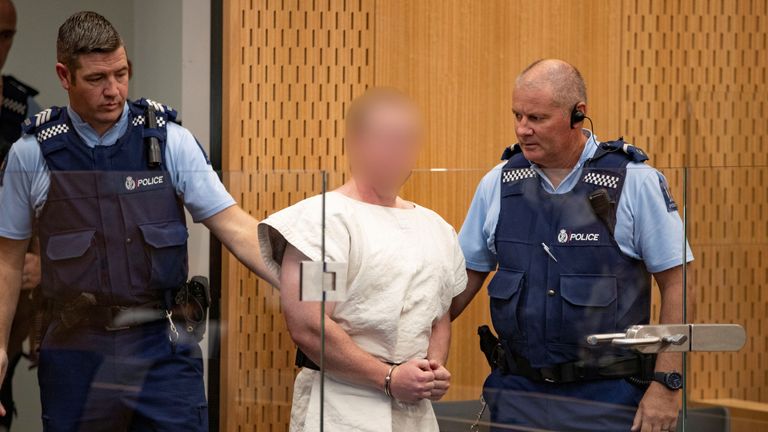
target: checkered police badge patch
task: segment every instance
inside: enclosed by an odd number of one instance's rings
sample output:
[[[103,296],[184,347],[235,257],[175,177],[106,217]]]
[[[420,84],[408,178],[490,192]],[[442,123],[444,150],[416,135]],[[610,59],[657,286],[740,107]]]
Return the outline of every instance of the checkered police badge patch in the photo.
[[[523,168],[521,169],[504,170],[502,176],[502,183],[507,183],[534,177],[537,175],[531,168]]]
[[[594,172],[589,172],[584,176],[583,180],[585,183],[589,183],[600,186],[616,189],[618,185],[620,178],[616,176],[612,176],[607,174]]]

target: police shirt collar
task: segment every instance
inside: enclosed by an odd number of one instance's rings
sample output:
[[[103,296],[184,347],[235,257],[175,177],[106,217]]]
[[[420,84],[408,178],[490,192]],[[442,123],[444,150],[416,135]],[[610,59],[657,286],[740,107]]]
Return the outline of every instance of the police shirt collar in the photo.
[[[114,145],[117,141],[125,132],[128,125],[128,114],[129,108],[126,100],[121,116],[117,122],[101,136],[94,130],[92,126],[85,121],[69,106],[67,106],[67,111],[74,129],[83,140],[89,147],[104,146],[109,146]]]
[[[593,156],[599,144],[597,138],[593,132],[588,129],[582,129],[582,133],[588,138],[581,155],[577,163],[559,185],[557,189],[560,189],[571,186],[570,178],[578,174],[587,160]],[[544,188],[552,192],[556,190],[542,169],[534,163],[531,163],[531,167],[542,179],[546,187]]]

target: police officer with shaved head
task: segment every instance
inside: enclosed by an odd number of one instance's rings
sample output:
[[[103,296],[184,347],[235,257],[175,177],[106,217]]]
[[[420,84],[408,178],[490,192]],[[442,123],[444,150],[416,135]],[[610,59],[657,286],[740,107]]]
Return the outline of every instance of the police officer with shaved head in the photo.
[[[564,61],[551,59],[533,62],[516,79],[512,102],[518,143],[504,150],[503,161],[482,178],[459,236],[466,259],[469,281],[467,290],[453,301],[452,318],[458,316],[481,288],[490,271],[496,272],[488,287],[492,319],[498,338],[485,326],[480,331],[483,349],[493,369],[484,385],[484,397],[497,427],[506,429],[574,431],[670,431],[676,427],[679,406],[682,362],[680,354],[640,355],[625,349],[586,343],[590,334],[623,332],[630,326],[650,322],[651,277],[657,281],[661,295],[660,323],[681,323],[683,307],[682,263],[692,260],[690,250],[682,251],[683,226],[663,175],[646,164],[648,157],[641,150],[620,140],[601,143],[583,124],[587,115],[586,87],[579,70]]]
[[[109,21],[95,12],[77,12],[58,28],[56,73],[69,98],[69,106],[49,108],[27,119],[23,126],[23,136],[12,145],[0,183],[0,317],[0,375],[6,372],[8,336],[22,280],[23,259],[35,227],[39,234],[43,269],[42,291],[50,306],[39,355],[39,375],[44,431],[208,431],[208,421],[199,334],[195,329],[202,316],[198,307],[206,301],[201,281],[188,282],[187,231],[184,209],[205,226],[250,269],[275,284],[275,277],[266,271],[257,246],[257,222],[240,209],[219,180],[200,145],[189,131],[179,125],[176,110],[148,99],[127,100],[130,69],[123,40]]]

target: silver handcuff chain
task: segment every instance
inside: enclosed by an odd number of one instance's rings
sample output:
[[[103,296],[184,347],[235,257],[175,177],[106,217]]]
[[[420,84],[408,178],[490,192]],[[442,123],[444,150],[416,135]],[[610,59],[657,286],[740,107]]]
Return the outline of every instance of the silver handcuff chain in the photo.
[[[479,430],[479,425],[481,420],[484,413],[487,408],[487,404],[485,400],[483,395],[480,396],[481,407],[479,412],[478,413],[474,423],[472,424],[470,428],[470,432],[478,432]]]

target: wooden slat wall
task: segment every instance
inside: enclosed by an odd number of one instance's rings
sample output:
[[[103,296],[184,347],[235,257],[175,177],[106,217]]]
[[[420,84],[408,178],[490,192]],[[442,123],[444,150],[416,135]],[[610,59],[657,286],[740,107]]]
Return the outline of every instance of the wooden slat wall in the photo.
[[[675,168],[665,170],[680,200],[683,184],[687,183],[688,201],[689,238],[696,257],[688,276],[689,293],[695,297],[689,308],[689,319],[698,322],[740,323],[748,330],[747,346],[739,353],[696,353],[691,355],[689,382],[691,399],[715,399],[732,398],[768,403],[768,297],[765,291],[768,278],[768,224],[765,214],[768,197],[768,155],[766,148],[768,129],[768,2],[748,0],[656,0],[644,2],[625,0],[622,26],[624,30],[622,54],[623,71],[621,107],[623,127],[635,142],[643,142],[657,165]]]
[[[331,171],[329,180],[336,185],[344,181],[343,113],[348,102],[373,82],[373,2],[368,0],[225,0],[224,5],[224,100],[223,165],[227,187],[240,204],[258,219],[322,191],[321,168]],[[288,422],[293,383],[295,347],[286,329],[280,309],[278,292],[246,269],[228,254],[224,259],[222,343],[221,431],[284,431]]]
[[[768,373],[766,367],[768,298],[760,289],[768,278],[765,260],[768,225],[764,218],[768,177],[765,137],[768,126],[768,45],[766,4],[763,0],[542,1],[536,2],[497,0],[225,0],[224,75],[224,160],[227,184],[238,201],[258,219],[320,190],[319,169],[331,170],[331,186],[343,183],[345,166],[341,121],[346,103],[370,85],[391,85],[407,91],[422,106],[428,126],[427,146],[403,195],[433,209],[459,229],[478,180],[498,159],[501,149],[515,140],[510,103],[514,76],[529,62],[542,57],[560,57],[578,66],[586,78],[596,133],[605,140],[622,134],[648,151],[654,165],[663,169],[679,202],[687,178],[691,242],[698,259],[689,271],[689,285],[696,288],[696,321],[743,322],[751,335],[747,348],[739,354],[699,354],[692,356],[692,397],[706,399],[729,397],[768,402]],[[277,294],[227,256],[225,260],[222,392],[222,430],[285,430],[290,407],[293,346],[283,324]],[[487,370],[474,334],[478,324],[489,322],[487,298],[481,294],[454,326],[453,350],[449,361],[455,378],[451,399],[477,398]],[[681,169],[684,164],[703,168]]]
[[[496,164],[505,146],[515,142],[511,98],[515,76],[528,64],[542,57],[558,57],[575,64],[583,73],[588,83],[591,102],[589,113],[600,135],[613,136],[617,134],[619,102],[613,95],[621,82],[609,56],[594,54],[600,52],[619,53],[621,4],[610,0],[593,1],[588,8],[579,2],[551,0],[536,3],[500,0],[478,2],[459,0],[391,0],[377,2],[376,19],[376,84],[398,87],[409,93],[423,106],[428,126],[428,145],[419,162],[420,169],[449,168],[448,172],[418,172],[402,192],[409,198],[435,210],[459,230],[477,184],[486,171]],[[479,349],[476,331],[479,324],[490,323],[488,299],[483,292],[454,324],[454,332],[449,364],[453,373],[453,389],[449,399],[473,399],[479,397],[481,385],[489,370]]]

